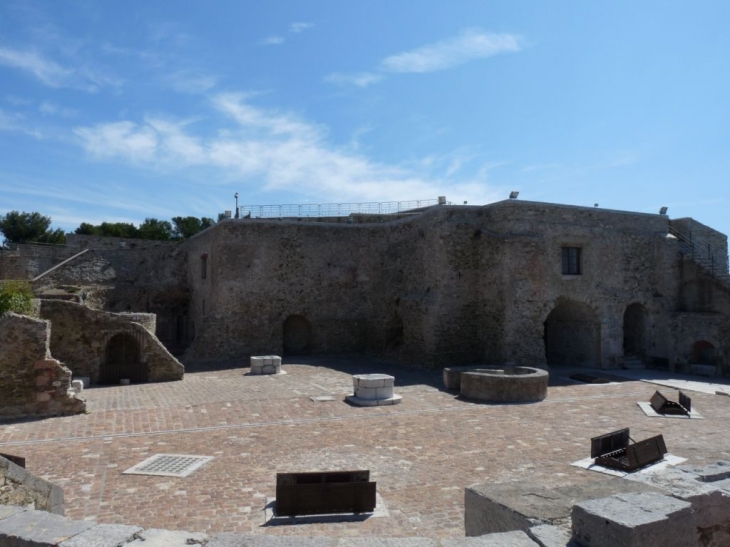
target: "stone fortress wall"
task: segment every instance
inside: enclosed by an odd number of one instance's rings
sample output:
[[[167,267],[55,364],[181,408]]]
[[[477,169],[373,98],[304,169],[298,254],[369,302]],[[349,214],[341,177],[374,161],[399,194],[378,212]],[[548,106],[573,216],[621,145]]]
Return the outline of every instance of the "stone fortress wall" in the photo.
[[[716,318],[703,323],[715,334],[689,333],[684,314],[697,307],[697,298],[688,293],[703,273],[681,258],[677,240],[668,235],[668,216],[510,200],[481,207],[437,206],[417,215],[383,224],[311,222],[303,219],[277,220],[249,219],[226,220],[180,245],[188,258],[187,275],[192,297],[190,314],[193,343],[187,356],[201,358],[239,358],[256,353],[329,353],[364,352],[427,367],[474,363],[517,363],[531,366],[565,362],[605,368],[619,367],[629,353],[646,361],[667,364],[692,360],[692,345],[700,335],[719,340],[730,310],[717,310]],[[580,275],[563,275],[560,255],[563,247],[580,248]],[[727,284],[712,278],[716,292],[710,299],[717,303],[729,295]],[[716,347],[716,363],[725,366],[725,350]],[[680,347],[667,334],[683,331]],[[715,240],[727,256],[727,241],[720,236]]]
[[[481,206],[433,206],[419,213],[391,215],[357,215],[336,219],[227,219],[181,243],[68,235],[73,252],[90,249],[36,281],[37,290],[76,284],[85,287],[79,300],[92,308],[112,312],[134,311],[157,314],[156,336],[173,353],[201,359],[223,358],[244,359],[253,354],[364,353],[418,366],[441,368],[448,365],[517,363],[529,366],[569,363],[605,368],[620,367],[627,358],[680,369],[702,357],[730,373],[727,340],[730,295],[729,282],[689,255],[685,244],[669,233],[674,228],[691,234],[694,242],[710,242],[718,264],[727,263],[727,237],[691,219],[669,220],[667,216],[511,200]],[[579,249],[580,276],[562,273],[562,248]],[[697,350],[698,341],[712,346],[712,351]]]

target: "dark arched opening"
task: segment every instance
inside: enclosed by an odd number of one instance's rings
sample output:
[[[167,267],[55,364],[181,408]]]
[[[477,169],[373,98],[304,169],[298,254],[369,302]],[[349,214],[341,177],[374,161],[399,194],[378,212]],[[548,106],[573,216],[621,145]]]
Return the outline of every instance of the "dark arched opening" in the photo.
[[[568,300],[560,300],[544,322],[546,361],[551,365],[573,365],[595,367],[600,367],[600,323],[595,313],[588,305]]]
[[[311,353],[312,343],[312,328],[310,322],[304,317],[300,315],[290,315],[285,321],[283,327],[283,349],[284,355],[307,355]]]
[[[141,362],[140,346],[134,335],[127,333],[119,333],[110,338],[106,345],[104,361],[100,367],[99,384],[118,384],[121,379],[128,379],[133,383],[139,383],[148,381],[147,365]]]
[[[634,303],[627,307],[624,314],[623,325],[623,347],[625,359],[637,358],[643,360],[647,354],[648,330],[648,314],[644,306],[638,303]]]
[[[693,344],[691,360],[691,364],[715,365],[716,363],[715,348],[713,344],[707,341],[703,340],[701,341],[697,341]]]
[[[398,353],[403,345],[404,337],[404,324],[399,315],[395,313],[388,322],[386,326],[385,337],[385,341],[386,353],[391,354]]]

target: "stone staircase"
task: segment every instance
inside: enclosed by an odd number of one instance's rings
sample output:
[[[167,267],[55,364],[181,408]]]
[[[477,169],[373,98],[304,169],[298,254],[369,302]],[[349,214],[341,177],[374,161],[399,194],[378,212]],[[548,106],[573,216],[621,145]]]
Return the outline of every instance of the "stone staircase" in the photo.
[[[628,370],[642,370],[646,369],[646,366],[642,360],[642,359],[637,356],[633,355],[626,355],[623,361],[622,368]]]
[[[680,253],[689,258],[714,277],[730,287],[730,273],[728,263],[728,256],[723,252],[718,252],[717,248],[713,249],[709,242],[700,237],[684,232],[670,221],[669,224],[669,234],[673,236],[677,239]]]

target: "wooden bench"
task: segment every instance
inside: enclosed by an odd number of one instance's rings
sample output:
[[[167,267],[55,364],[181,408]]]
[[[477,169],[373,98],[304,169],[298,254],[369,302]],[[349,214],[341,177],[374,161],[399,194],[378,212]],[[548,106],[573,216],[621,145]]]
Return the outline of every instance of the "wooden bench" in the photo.
[[[661,460],[667,452],[666,446],[662,434],[631,444],[630,430],[627,428],[596,437],[591,439],[591,456],[597,465],[624,471],[632,471]]]
[[[275,516],[288,516],[345,513],[365,513],[374,511],[376,502],[376,482],[369,482],[369,470],[360,470],[356,471],[340,471],[297,473],[277,473]]]

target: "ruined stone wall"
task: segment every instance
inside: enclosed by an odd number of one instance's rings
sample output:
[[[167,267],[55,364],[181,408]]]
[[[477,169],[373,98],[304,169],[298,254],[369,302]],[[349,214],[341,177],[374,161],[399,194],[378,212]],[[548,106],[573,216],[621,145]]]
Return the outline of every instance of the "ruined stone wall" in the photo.
[[[86,248],[98,250],[111,250],[122,249],[139,250],[150,249],[173,248],[180,242],[176,241],[168,241],[115,237],[99,236],[70,233],[66,235],[66,245],[81,249]]]
[[[189,295],[186,277],[186,256],[177,245],[169,242],[151,242],[141,239],[142,246],[138,248],[125,248],[113,247],[109,250],[93,249],[45,276],[33,286],[37,290],[66,285],[84,285],[87,305],[110,312],[139,312],[152,313],[157,316],[156,335],[171,352],[181,353],[190,341],[186,338],[188,317]],[[96,241],[116,238],[97,238],[90,236]]]
[[[5,417],[66,415],[85,411],[85,403],[70,392],[71,371],[51,356],[49,348],[50,328],[49,322],[11,313],[0,316],[0,407],[0,416]]]
[[[0,455],[0,505],[10,505],[22,507],[32,510],[40,510],[64,516],[65,512],[64,505],[64,494],[61,488],[34,475]]]
[[[171,355],[154,335],[154,318],[146,314],[119,314],[90,309],[77,303],[54,300],[42,300],[40,313],[43,318],[51,321],[50,350],[70,368],[77,377],[90,377],[93,384],[99,380],[101,367],[105,365],[107,344],[115,335],[126,333],[133,337],[140,346],[141,361],[146,364],[149,381],[181,380],[185,368]],[[142,324],[132,322],[136,320],[143,320]]]
[[[18,244],[13,244],[11,249],[0,250],[0,279],[32,279],[70,257],[77,252],[76,248],[66,245]]]

